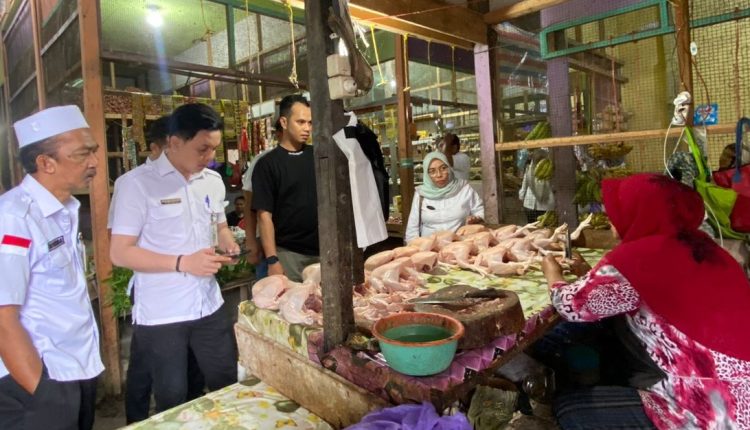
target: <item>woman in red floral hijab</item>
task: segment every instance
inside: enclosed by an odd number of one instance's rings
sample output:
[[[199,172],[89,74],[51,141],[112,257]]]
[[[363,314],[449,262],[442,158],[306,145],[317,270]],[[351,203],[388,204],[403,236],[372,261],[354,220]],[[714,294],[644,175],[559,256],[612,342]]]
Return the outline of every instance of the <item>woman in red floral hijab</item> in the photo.
[[[594,321],[624,313],[629,328],[658,368],[665,374],[664,378],[642,390],[626,387],[596,387],[562,396],[555,406],[561,428],[652,428],[667,429],[750,428],[750,284],[736,261],[707,235],[698,230],[704,213],[701,197],[688,186],[661,175],[641,174],[622,179],[606,180],[602,184],[605,209],[622,242],[610,252],[585,276],[570,285],[563,280],[560,265],[552,258],[544,259],[543,270],[550,286],[553,305],[566,320],[579,322]]]

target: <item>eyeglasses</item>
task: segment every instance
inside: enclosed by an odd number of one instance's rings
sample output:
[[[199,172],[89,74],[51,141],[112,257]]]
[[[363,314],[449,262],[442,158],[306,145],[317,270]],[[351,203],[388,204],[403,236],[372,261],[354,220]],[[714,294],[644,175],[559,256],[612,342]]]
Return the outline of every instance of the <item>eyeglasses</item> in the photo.
[[[448,166],[444,165],[437,168],[432,168],[428,169],[428,175],[431,176],[437,176],[444,173],[448,172],[450,168]]]

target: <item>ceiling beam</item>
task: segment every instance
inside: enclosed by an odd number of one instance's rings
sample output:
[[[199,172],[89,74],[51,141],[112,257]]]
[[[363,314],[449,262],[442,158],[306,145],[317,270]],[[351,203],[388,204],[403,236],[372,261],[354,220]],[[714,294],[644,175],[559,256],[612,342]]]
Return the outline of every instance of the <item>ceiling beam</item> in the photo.
[[[349,4],[350,14],[353,19],[360,22],[366,26],[372,24],[377,28],[400,34],[412,35],[424,39],[465,48],[472,49],[475,43],[486,43],[486,26],[482,20],[482,15],[466,8],[462,5],[452,5],[433,0],[351,0]],[[304,6],[304,2],[300,0],[290,0],[291,6],[300,8]]]
[[[482,20],[488,25],[493,25],[539,11],[543,9],[558,5],[564,3],[569,0],[522,0],[520,2],[485,13]]]

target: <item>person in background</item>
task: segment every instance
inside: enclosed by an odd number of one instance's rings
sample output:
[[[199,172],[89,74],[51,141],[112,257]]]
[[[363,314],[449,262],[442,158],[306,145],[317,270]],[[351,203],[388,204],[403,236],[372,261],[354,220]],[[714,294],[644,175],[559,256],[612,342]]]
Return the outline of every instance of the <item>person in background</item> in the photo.
[[[77,105],[47,108],[13,124],[20,147],[20,162],[27,173],[20,185],[0,196],[0,265],[4,278],[0,286],[0,428],[5,430],[26,429],[92,429],[95,415],[96,378],[104,369],[99,350],[99,335],[88,293],[82,251],[83,244],[78,241],[79,202],[73,195],[74,190],[88,187],[96,173],[98,162],[95,154],[99,146],[90,133],[88,124]]]
[[[658,370],[661,378],[630,386],[602,386],[579,389],[558,397],[554,409],[562,429],[601,429],[608,428],[711,429],[750,428],[750,342],[746,339],[750,328],[750,284],[736,261],[703,232],[698,230],[705,214],[701,196],[688,186],[662,175],[640,174],[621,179],[603,180],[602,187],[604,204],[615,233],[622,241],[577,282],[569,283],[563,279],[561,267],[551,255],[544,258],[542,268],[550,288],[552,303],[563,319],[575,322],[592,322],[619,315],[624,316],[630,335],[637,337],[637,342],[629,342],[631,353],[651,362],[651,366]]]
[[[252,175],[252,209],[257,212],[262,247],[268,266],[269,275],[285,274],[290,280],[300,282],[302,270],[308,265],[319,262],[319,251],[316,178],[313,147],[307,143],[312,131],[312,121],[309,103],[305,97],[300,95],[292,95],[282,98],[279,107],[279,123],[283,131],[279,145],[261,158],[258,162]]]
[[[246,257],[246,261],[251,264],[256,264],[256,269],[255,274],[256,280],[266,277],[268,273],[268,265],[263,255],[259,242],[258,221],[257,212],[253,210],[251,204],[244,204],[245,215],[238,225],[245,230],[246,236],[246,247],[249,252]],[[283,130],[278,118],[274,125],[274,139],[268,147],[253,158],[242,178],[242,184],[243,193],[246,202],[252,202],[253,198],[252,183],[252,175],[259,160],[265,155],[272,151],[281,139],[283,135]]]
[[[229,255],[239,253],[239,249],[225,221],[224,209],[225,189],[220,175],[207,168],[221,142],[222,119],[212,108],[204,104],[186,104],[176,109],[169,119],[169,143],[163,155],[150,164],[130,171],[118,179],[112,229],[110,256],[114,264],[134,270],[134,304],[133,309],[134,335],[139,341],[134,357],[143,356],[150,367],[157,412],[185,403],[188,396],[188,350],[192,349],[209,390],[214,391],[237,381],[237,353],[232,328],[215,275],[221,266],[232,261],[229,256],[216,254],[217,250]]]
[[[146,165],[154,161],[159,158],[167,145],[168,135],[168,129],[169,115],[165,115],[155,120],[151,125],[146,136],[149,144],[150,153],[146,160]]]
[[[456,178],[448,163],[446,155],[436,150],[426,155],[423,161],[423,184],[416,188],[405,234],[405,242],[409,242],[417,237],[428,236],[437,231],[444,230],[454,231],[466,224],[482,223],[484,216],[484,206],[481,198],[467,181]]]
[[[443,139],[439,146],[441,152],[445,154],[449,164],[453,169],[454,174],[457,179],[469,181],[470,175],[470,160],[467,154],[460,152],[460,140],[458,136],[452,133],[447,133]]]
[[[535,177],[534,172],[538,163],[548,157],[547,151],[537,149],[532,152],[530,161],[524,173],[521,187],[519,191],[519,199],[522,201],[526,216],[529,223],[536,221],[538,217],[542,215],[547,211],[554,210],[555,206],[554,194],[549,180],[540,180]]]
[[[239,196],[234,199],[234,210],[226,215],[227,223],[229,227],[235,227],[239,225],[240,221],[244,218],[245,214],[245,199],[243,196]]]

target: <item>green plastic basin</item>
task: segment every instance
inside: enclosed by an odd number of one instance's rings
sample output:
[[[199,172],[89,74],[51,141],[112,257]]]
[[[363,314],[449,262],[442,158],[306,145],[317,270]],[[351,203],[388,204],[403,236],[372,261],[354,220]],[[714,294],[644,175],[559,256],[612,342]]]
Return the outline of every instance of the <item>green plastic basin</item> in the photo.
[[[448,368],[453,360],[456,351],[458,340],[464,335],[464,327],[458,320],[444,315],[431,313],[407,312],[388,316],[377,321],[373,327],[373,335],[378,339],[381,351],[390,367],[403,374],[414,376],[424,376],[437,374]]]

